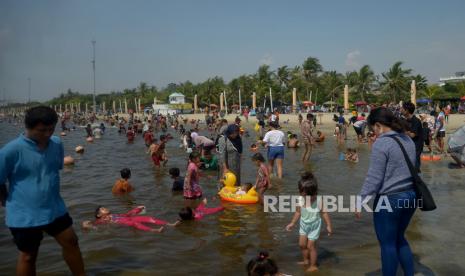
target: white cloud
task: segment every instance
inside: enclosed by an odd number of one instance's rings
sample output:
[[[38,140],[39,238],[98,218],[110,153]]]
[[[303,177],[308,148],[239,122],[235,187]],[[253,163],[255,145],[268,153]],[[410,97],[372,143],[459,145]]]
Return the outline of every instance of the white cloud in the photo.
[[[359,50],[356,50],[352,51],[347,54],[345,63],[348,68],[351,69],[356,69],[360,66],[359,61],[360,54],[361,54]]]
[[[273,62],[273,58],[271,54],[267,53],[260,59],[259,64],[260,65],[271,65]]]

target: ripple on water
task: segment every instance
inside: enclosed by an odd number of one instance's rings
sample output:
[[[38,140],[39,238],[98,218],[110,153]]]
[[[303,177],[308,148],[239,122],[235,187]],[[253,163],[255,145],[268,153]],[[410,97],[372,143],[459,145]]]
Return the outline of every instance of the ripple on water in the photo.
[[[100,205],[106,206],[116,213],[122,213],[137,205],[146,205],[148,214],[173,222],[178,218],[177,213],[183,205],[182,194],[171,194],[171,180],[168,175],[169,167],[176,166],[185,172],[187,154],[178,148],[179,139],[170,140],[167,149],[170,160],[167,168],[154,169],[141,138],[137,137],[135,143],[128,145],[124,135],[119,135],[116,129],[109,128],[103,138],[92,143],[86,143],[83,129],[71,132],[63,139],[66,155],[72,155],[76,161],[75,165],[64,170],[61,175],[61,187],[62,195],[74,220],[89,275],[184,275],[190,273],[209,275],[213,273],[228,275],[243,275],[246,262],[261,249],[267,249],[277,261],[282,271],[294,275],[303,275],[303,269],[294,264],[301,259],[297,231],[288,232],[283,229],[290,221],[292,214],[264,213],[259,205],[243,206],[225,203],[226,211],[195,222],[186,222],[175,228],[168,227],[163,234],[148,233],[114,225],[103,227],[96,231],[84,232],[78,227],[83,220],[92,219],[95,208]],[[418,271],[432,271],[437,274],[450,275],[460,271],[465,274],[462,261],[465,256],[463,232],[465,217],[463,211],[465,194],[463,190],[464,174],[458,170],[447,170],[447,161],[435,163],[428,163],[423,165],[423,176],[435,195],[439,209],[430,213],[417,212],[408,232],[408,237],[417,258]],[[269,195],[297,194],[297,183],[300,173],[311,169],[318,177],[320,194],[345,195],[357,194],[363,182],[369,160],[369,151],[365,144],[359,147],[360,161],[357,165],[337,160],[342,147],[335,145],[333,137],[329,136],[326,142],[316,148],[309,163],[303,166],[300,160],[301,151],[286,151],[283,180],[273,179],[273,188],[268,191]],[[338,275],[376,273],[379,268],[379,250],[369,214],[364,214],[360,221],[354,220],[353,215],[348,213],[331,214],[334,227],[334,235],[328,238],[323,231],[320,243],[319,258],[322,274]],[[43,275],[56,275],[69,273],[56,244],[49,236],[43,240],[38,261],[38,272]],[[7,227],[0,227],[0,271],[12,275],[16,258],[16,250]],[[111,193],[111,188],[123,167],[132,169],[131,181],[136,189],[130,196],[114,197]],[[243,156],[243,180],[253,183],[257,169],[250,160],[251,153],[245,152]],[[22,130],[0,122],[0,146],[15,137]],[[201,184],[212,206],[221,202],[210,199],[217,191],[216,177],[202,179]],[[85,147],[85,154],[76,154],[73,149],[79,144]],[[4,220],[4,209],[0,208],[0,219]],[[253,138],[244,142],[246,150]]]

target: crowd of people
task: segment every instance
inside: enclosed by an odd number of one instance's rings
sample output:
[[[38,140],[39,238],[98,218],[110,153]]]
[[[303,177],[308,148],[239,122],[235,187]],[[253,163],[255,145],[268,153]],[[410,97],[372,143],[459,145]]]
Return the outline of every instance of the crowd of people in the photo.
[[[242,125],[239,115],[231,124],[217,112],[207,112],[204,121],[191,119],[176,115],[154,115],[138,118],[132,114],[128,117],[109,116],[97,123],[96,117],[71,119],[65,115],[60,118],[52,108],[40,106],[27,110],[24,119],[26,132],[0,149],[0,198],[2,206],[6,206],[6,224],[10,229],[20,253],[17,266],[17,274],[35,275],[35,264],[43,231],[54,237],[63,249],[63,255],[72,273],[76,275],[84,275],[84,266],[72,220],[60,195],[59,170],[63,169],[64,151],[61,139],[53,135],[57,122],[61,119],[62,132],[72,130],[66,125],[71,122],[84,124],[87,138],[102,139],[106,132],[106,125],[117,127],[119,135],[126,137],[128,143],[144,143],[155,167],[170,166],[170,156],[165,145],[174,139],[178,139],[187,156],[187,168],[169,167],[169,174],[173,181],[172,190],[182,192],[184,203],[177,220],[172,222],[145,215],[145,206],[140,206],[124,214],[114,214],[103,206],[96,206],[95,219],[82,222],[82,228],[89,230],[94,229],[103,224],[117,224],[132,227],[144,231],[159,233],[167,226],[174,227],[186,220],[196,220],[222,211],[225,207],[219,206],[209,208],[202,189],[202,170],[218,171],[218,189],[223,186],[227,173],[235,176],[238,195],[245,194],[253,188],[258,192],[259,203],[263,204],[264,196],[271,187],[273,178],[283,179],[283,165],[286,149],[302,148],[302,162],[309,162],[313,148],[325,141],[325,134],[320,130],[316,131],[316,116],[311,113],[297,115],[299,133],[283,132],[281,126],[290,122],[281,120],[278,111],[266,114],[260,111],[256,113],[255,134],[249,133],[249,129]],[[403,208],[394,203],[397,199],[415,202],[416,196],[411,173],[403,162],[403,153],[395,141],[399,140],[416,169],[420,172],[422,151],[425,145],[431,152],[433,139],[439,154],[446,154],[444,140],[447,121],[446,110],[418,118],[415,114],[415,105],[406,101],[400,108],[386,107],[375,108],[368,114],[353,112],[348,120],[342,112],[334,116],[335,125],[334,134],[337,143],[344,143],[348,138],[348,128],[352,125],[358,144],[367,143],[371,149],[370,165],[360,195],[364,197],[372,195],[376,197],[375,204],[381,195],[387,195],[394,207],[394,215],[384,212],[374,212],[374,227],[381,247],[382,269],[384,275],[395,275],[399,263],[406,275],[413,275],[413,255],[404,234],[416,208]],[[333,233],[333,226],[329,215],[317,200],[319,186],[315,175],[306,171],[296,185],[296,191],[302,198],[296,213],[285,229],[291,231],[299,220],[299,244],[303,258],[302,264],[308,267],[309,272],[317,271],[317,245],[324,222],[328,236]],[[254,153],[251,160],[257,167],[255,183],[243,183],[241,176],[241,157],[244,153],[243,139],[250,139],[253,143],[250,150]],[[258,257],[246,264],[249,275],[279,275],[276,263],[269,259],[267,252],[261,252]],[[123,195],[133,192],[136,187],[130,183],[131,173],[130,168],[123,168],[111,191],[115,195]],[[357,163],[359,159],[356,148],[348,148],[341,155],[339,159]],[[249,110],[244,110],[242,115],[248,122]],[[260,147],[266,148],[266,157],[258,151]],[[456,160],[458,169],[465,166],[460,160]],[[201,130],[207,130],[207,136],[201,135]]]

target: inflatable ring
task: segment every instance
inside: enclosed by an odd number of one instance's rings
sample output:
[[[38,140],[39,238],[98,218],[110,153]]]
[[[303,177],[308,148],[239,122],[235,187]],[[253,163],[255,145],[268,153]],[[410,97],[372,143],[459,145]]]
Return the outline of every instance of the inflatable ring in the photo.
[[[240,190],[240,187],[225,187],[220,190],[219,195],[222,200],[225,201],[241,204],[256,204],[259,200],[257,192],[256,192],[254,187],[249,190],[245,195],[237,195],[236,193],[239,188]]]
[[[440,161],[442,156],[438,155],[422,154],[421,156],[421,160],[424,161]]]

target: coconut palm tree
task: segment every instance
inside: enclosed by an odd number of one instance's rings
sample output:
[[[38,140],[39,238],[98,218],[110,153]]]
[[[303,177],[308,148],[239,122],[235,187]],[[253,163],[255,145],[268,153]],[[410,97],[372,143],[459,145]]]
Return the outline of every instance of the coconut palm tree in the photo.
[[[263,98],[267,96],[267,92],[272,85],[272,76],[273,72],[269,70],[269,66],[267,65],[261,65],[258,69],[257,73],[255,75],[255,89],[259,98]]]
[[[382,89],[386,94],[393,102],[397,102],[401,99],[407,96],[409,92],[410,86],[409,82],[410,78],[409,74],[411,73],[412,69],[403,69],[402,66],[403,62],[397,62],[390,68],[388,72],[382,73],[383,80],[381,82]]]
[[[139,95],[142,97],[144,97],[148,91],[148,88],[147,83],[144,82],[140,82],[140,83],[137,89],[137,92],[141,94]]]
[[[355,85],[355,89],[358,93],[359,96],[362,101],[365,101],[367,93],[369,92],[375,80],[376,80],[374,72],[372,70],[369,65],[364,65],[364,66],[360,68],[359,72],[357,73],[357,77]]]
[[[276,79],[279,83],[280,87],[288,88],[290,78],[290,74],[289,70],[287,66],[281,66],[283,67],[278,67],[276,72],[275,75]]]
[[[426,77],[419,74],[416,75],[411,77],[412,80],[415,80],[415,83],[418,91],[421,91],[426,89],[428,85],[427,84],[427,79]]]
[[[310,57],[309,57],[303,62],[302,66],[302,70],[303,76],[307,83],[307,89],[314,90],[315,90],[319,87],[318,77],[321,72],[323,72],[323,68],[318,58]]]
[[[422,95],[428,98],[429,99],[433,99],[433,97],[434,97],[441,92],[442,88],[440,86],[436,85],[430,85],[432,86],[427,86],[426,89],[424,89],[420,91],[420,95]]]
[[[339,92],[343,90],[344,82],[344,77],[342,74],[338,73],[335,71],[328,71],[323,73],[320,77],[320,81],[323,88],[324,88],[325,96],[324,96],[326,100],[330,99],[334,101],[335,100],[339,97]]]

